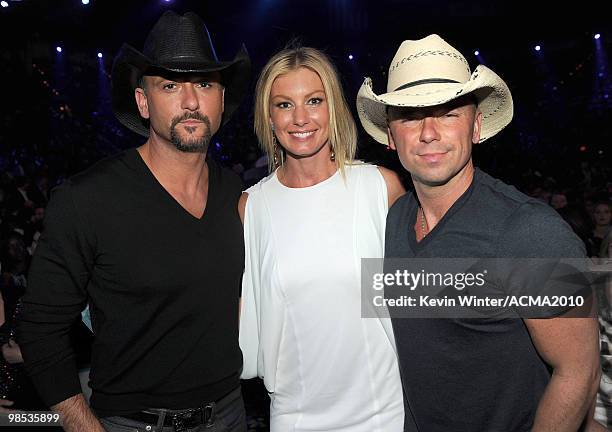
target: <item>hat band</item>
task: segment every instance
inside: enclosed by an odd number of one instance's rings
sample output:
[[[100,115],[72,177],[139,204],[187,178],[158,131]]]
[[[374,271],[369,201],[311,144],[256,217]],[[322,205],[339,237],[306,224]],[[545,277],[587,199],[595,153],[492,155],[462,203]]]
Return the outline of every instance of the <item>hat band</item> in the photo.
[[[425,84],[438,83],[459,83],[459,81],[451,80],[452,79],[436,78],[432,78],[430,79],[426,79],[414,81],[406,84],[404,84],[394,90],[395,91],[397,91],[416,86]]]

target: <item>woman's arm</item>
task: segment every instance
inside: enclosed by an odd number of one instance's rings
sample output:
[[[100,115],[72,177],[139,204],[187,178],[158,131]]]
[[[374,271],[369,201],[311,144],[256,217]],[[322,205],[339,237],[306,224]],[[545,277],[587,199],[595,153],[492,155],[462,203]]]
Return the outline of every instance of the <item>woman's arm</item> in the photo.
[[[385,181],[387,187],[388,199],[388,209],[392,206],[398,198],[405,194],[406,191],[401,182],[398,175],[393,171],[389,169],[382,167],[378,167],[379,170]]]

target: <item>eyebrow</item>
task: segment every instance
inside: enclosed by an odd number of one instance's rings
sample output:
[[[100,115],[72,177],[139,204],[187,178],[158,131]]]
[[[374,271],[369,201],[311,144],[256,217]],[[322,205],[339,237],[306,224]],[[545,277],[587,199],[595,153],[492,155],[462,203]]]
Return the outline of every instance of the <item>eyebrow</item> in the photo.
[[[312,92],[305,95],[303,96],[306,98],[307,98],[317,93],[321,93],[325,94],[325,92],[322,88],[321,90],[316,90]],[[277,98],[290,99],[292,99],[288,96],[282,95],[283,94],[279,94],[278,95],[274,95],[271,99]]]

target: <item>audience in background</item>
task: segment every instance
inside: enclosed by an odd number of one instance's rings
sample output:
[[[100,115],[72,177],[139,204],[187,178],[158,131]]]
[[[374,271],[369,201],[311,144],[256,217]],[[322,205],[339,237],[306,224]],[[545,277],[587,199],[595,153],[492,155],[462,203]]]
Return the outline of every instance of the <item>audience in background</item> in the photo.
[[[594,247],[594,255],[599,254],[602,242],[608,235],[611,229],[612,213],[612,205],[610,201],[601,201],[595,204],[592,215],[593,215],[593,226],[591,240]]]

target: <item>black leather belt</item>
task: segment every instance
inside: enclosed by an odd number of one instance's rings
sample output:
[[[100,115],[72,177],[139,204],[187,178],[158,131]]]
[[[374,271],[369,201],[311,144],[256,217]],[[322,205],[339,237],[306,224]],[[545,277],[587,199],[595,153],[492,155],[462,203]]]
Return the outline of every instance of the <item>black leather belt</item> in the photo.
[[[185,410],[173,410],[147,411],[143,411],[136,413],[120,415],[123,417],[137,421],[153,425],[157,425],[161,416],[165,414],[163,426],[168,427],[173,427],[176,432],[186,431],[188,429],[197,427],[204,424],[211,425],[214,423],[215,411],[215,403],[213,402],[202,407]]]

